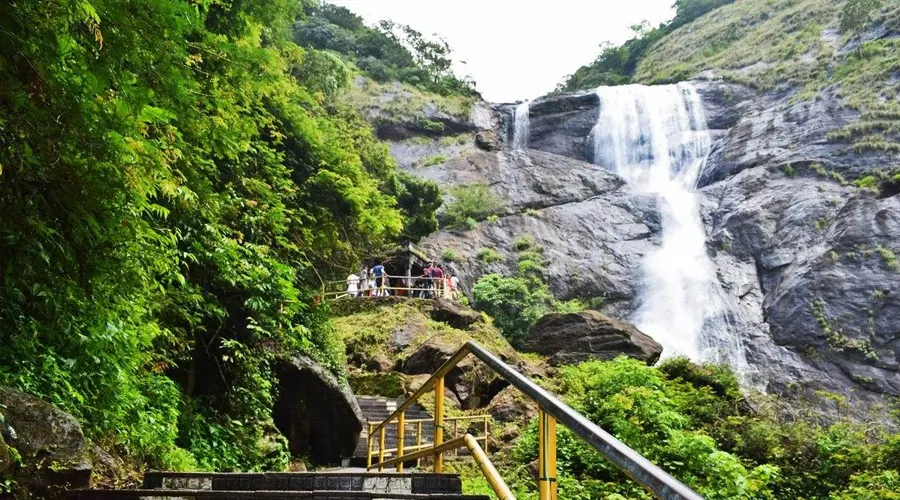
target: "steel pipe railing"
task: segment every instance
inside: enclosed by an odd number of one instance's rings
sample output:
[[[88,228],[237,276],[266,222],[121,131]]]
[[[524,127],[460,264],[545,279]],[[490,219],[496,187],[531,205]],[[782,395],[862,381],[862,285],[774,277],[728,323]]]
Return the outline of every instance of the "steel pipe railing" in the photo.
[[[541,500],[556,500],[557,494],[556,477],[556,441],[555,430],[557,422],[567,427],[632,479],[645,487],[660,498],[668,500],[702,500],[701,496],[558,399],[475,342],[470,340],[464,345],[448,360],[409,398],[387,419],[373,428],[371,433],[382,432],[391,421],[395,420],[428,391],[435,389],[435,438],[433,447],[415,453],[425,456],[432,454],[435,458],[435,472],[442,471],[443,441],[443,387],[444,377],[471,353],[502,378],[539,405],[539,488]],[[374,467],[370,459],[369,468]],[[378,462],[384,462],[382,455]],[[394,460],[405,459],[398,456]]]

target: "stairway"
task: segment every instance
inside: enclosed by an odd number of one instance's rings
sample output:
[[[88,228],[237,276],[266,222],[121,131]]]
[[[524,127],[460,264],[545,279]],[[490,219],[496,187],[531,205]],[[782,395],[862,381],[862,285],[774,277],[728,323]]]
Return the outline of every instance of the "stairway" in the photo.
[[[380,423],[392,414],[403,401],[399,401],[382,397],[366,396],[356,396],[366,422],[375,424]],[[364,467],[366,464],[368,439],[367,432],[369,428],[365,425],[350,463],[350,465]],[[433,419],[423,406],[416,404],[406,411],[407,422],[422,419]],[[396,448],[397,436],[397,425],[388,425],[385,434],[385,447],[389,449]],[[422,443],[433,442],[434,429],[433,422],[423,422],[422,429]],[[406,428],[405,446],[415,446],[417,439],[413,423]]]
[[[141,490],[83,490],[70,492],[68,500],[147,500],[170,499],[239,500],[263,499],[272,500],[308,499],[313,500],[390,500],[411,499],[474,500],[488,500],[488,497],[462,495],[459,475],[447,474],[424,474],[368,473],[360,471],[342,471],[338,472],[304,473],[184,473],[148,472]]]

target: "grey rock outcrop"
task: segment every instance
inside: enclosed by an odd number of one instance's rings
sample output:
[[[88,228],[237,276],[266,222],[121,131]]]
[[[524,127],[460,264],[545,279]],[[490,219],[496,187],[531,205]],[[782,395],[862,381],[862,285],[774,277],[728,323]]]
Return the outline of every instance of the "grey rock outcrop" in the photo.
[[[279,399],[273,412],[276,426],[288,440],[291,452],[298,456],[311,456],[316,464],[338,464],[342,458],[351,456],[356,447],[359,435],[363,427],[363,416],[355,397],[348,386],[319,364],[304,356],[297,355],[281,361],[278,367]]]
[[[9,388],[0,386],[0,409],[6,421],[16,432],[17,436],[12,444],[21,456],[22,469],[15,473],[15,479],[26,498],[64,498],[66,489],[88,487],[91,479],[92,466],[89,449],[80,425],[73,416],[44,401]]]
[[[438,298],[434,302],[431,314],[432,319],[439,322],[445,323],[455,328],[462,330],[468,329],[472,325],[481,320],[481,316],[478,312],[463,306],[457,302],[448,299]]]
[[[878,196],[849,182],[883,168],[900,164],[900,156],[889,148],[858,151],[834,132],[859,122],[861,114],[845,105],[838,88],[824,88],[812,99],[800,98],[788,84],[765,92],[718,80],[710,71],[692,83],[703,101],[712,142],[711,153],[699,176],[702,218],[708,235],[708,250],[718,273],[725,316],[707,325],[701,349],[706,359],[730,363],[741,372],[744,383],[781,394],[815,396],[818,391],[841,393],[859,404],[859,415],[900,394],[900,295],[896,256],[900,251],[898,217],[900,182],[884,181]],[[452,271],[462,278],[465,292],[485,273],[515,274],[518,254],[512,247],[517,237],[528,235],[543,252],[543,273],[558,298],[605,297],[603,313],[627,319],[640,305],[643,257],[659,243],[660,215],[658,198],[634,193],[619,177],[594,165],[590,137],[599,113],[599,98],[591,91],[541,98],[530,105],[529,149],[524,151],[505,150],[466,155],[414,172],[445,187],[482,183],[508,202],[498,217],[469,230],[442,231],[427,238],[421,245],[435,257],[453,249]],[[514,105],[497,105],[497,133],[511,144]],[[484,262],[477,257],[484,248],[496,251],[502,258]]]
[[[481,222],[475,229],[463,231],[442,231],[431,236],[421,243],[422,248],[436,256],[451,248],[458,257],[449,267],[461,278],[463,290],[469,290],[479,276],[492,272],[514,274],[517,266],[513,242],[518,236],[529,235],[534,241],[535,248],[543,248],[544,272],[556,295],[563,297],[606,297],[608,311],[627,310],[639,284],[641,258],[652,246],[660,227],[654,199],[629,192],[623,180],[610,172],[581,161],[533,150],[514,152],[482,153],[434,167],[418,170],[417,174],[446,186],[477,184],[488,184],[495,193],[508,202],[498,220]],[[484,262],[476,256],[487,247],[504,256],[500,262]]]
[[[592,359],[607,361],[623,355],[652,364],[658,362],[663,350],[662,346],[650,337],[640,331],[632,324],[614,319],[595,311],[585,311],[580,313],[552,314],[544,317],[529,331],[524,350],[548,356],[551,365],[575,364]]]
[[[508,384],[503,381],[471,356],[463,360],[445,376],[445,389],[453,395],[463,409],[481,408],[498,392]],[[456,353],[460,346],[455,343],[449,342],[440,336],[435,336],[430,339],[404,360],[402,368],[403,373],[411,375],[432,375],[448,360]]]

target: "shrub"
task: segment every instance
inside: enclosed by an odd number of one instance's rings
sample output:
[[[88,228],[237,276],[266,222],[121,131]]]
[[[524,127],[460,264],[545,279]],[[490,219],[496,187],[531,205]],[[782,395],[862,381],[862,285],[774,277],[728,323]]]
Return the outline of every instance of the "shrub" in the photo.
[[[553,311],[554,299],[545,284],[537,280],[519,277],[511,278],[496,274],[489,274],[481,278],[473,288],[472,292],[476,307],[491,316],[499,329],[514,346],[521,347],[528,331],[542,316]]]
[[[500,253],[493,249],[487,248],[481,248],[477,253],[477,258],[482,261],[489,264],[492,263],[502,261],[504,257]]]
[[[448,205],[443,215],[447,226],[453,227],[462,225],[469,218],[479,221],[487,218],[503,210],[506,205],[504,200],[492,192],[489,186],[485,184],[475,184],[455,187],[450,190],[451,195],[456,199]]]
[[[445,249],[442,255],[443,260],[447,262],[454,262],[457,260],[457,256],[456,252],[452,249]]]
[[[532,247],[534,243],[534,239],[529,235],[522,235],[515,238],[513,242],[513,248],[517,251],[522,251],[527,250]]]
[[[442,164],[448,162],[448,157],[441,155],[437,155],[426,158],[422,163],[422,167],[429,167]]]
[[[444,123],[438,121],[428,120],[424,120],[421,125],[424,130],[431,133],[440,133],[444,132],[445,128]]]

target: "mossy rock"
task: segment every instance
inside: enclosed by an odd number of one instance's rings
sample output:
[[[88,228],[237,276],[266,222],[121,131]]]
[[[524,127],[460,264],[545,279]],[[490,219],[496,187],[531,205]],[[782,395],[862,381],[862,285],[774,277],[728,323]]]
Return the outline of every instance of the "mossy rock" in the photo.
[[[349,376],[349,383],[355,395],[378,396],[390,398],[401,398],[407,396],[407,383],[406,376],[397,372],[392,372],[388,373],[365,373]]]

